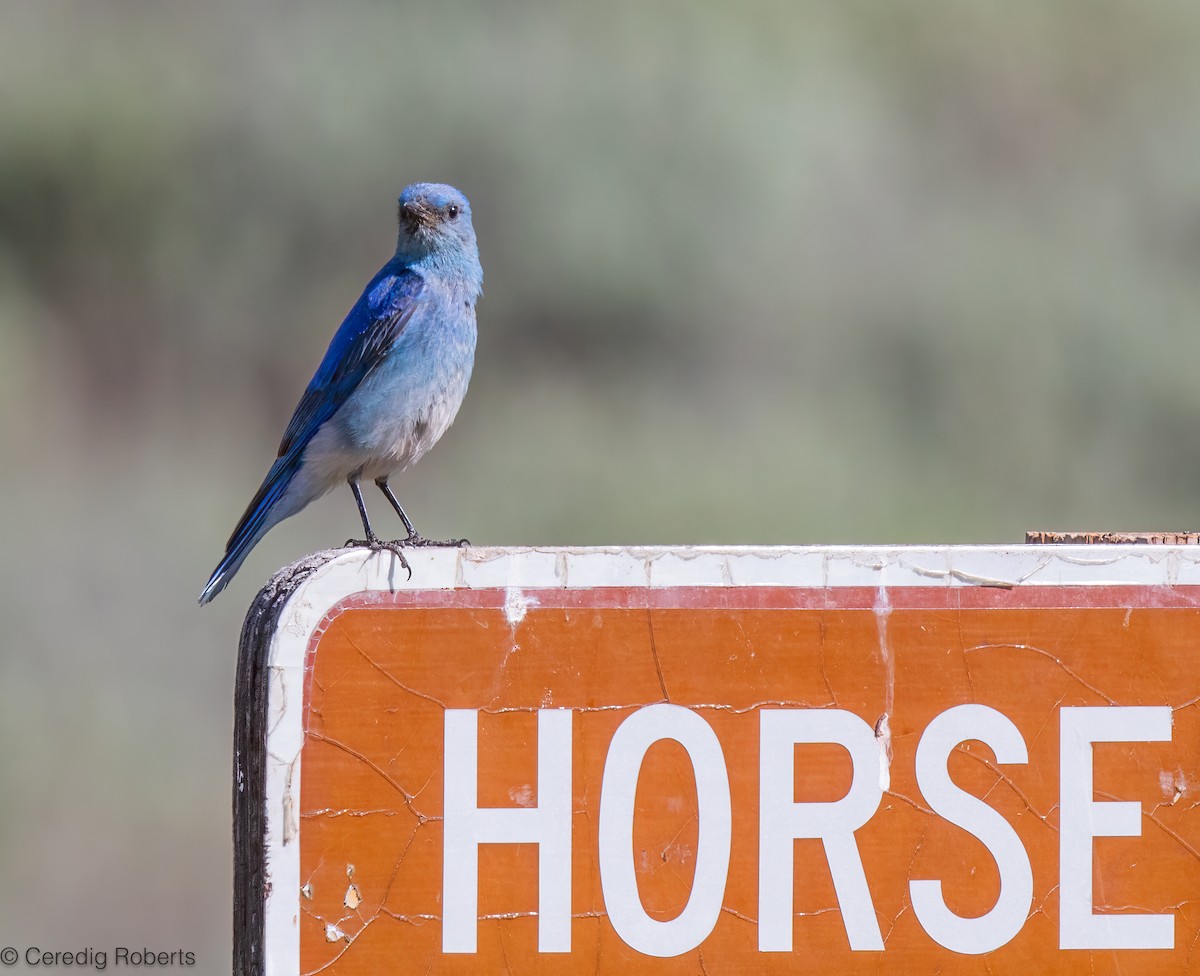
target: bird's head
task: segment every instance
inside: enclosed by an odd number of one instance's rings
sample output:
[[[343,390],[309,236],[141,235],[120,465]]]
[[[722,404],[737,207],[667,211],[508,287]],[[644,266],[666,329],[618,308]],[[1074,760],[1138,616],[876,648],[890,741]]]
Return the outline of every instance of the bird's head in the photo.
[[[457,260],[477,262],[477,247],[470,206],[465,196],[455,188],[444,184],[417,183],[407,186],[398,198],[398,253],[413,262],[430,258],[441,263],[452,263]]]

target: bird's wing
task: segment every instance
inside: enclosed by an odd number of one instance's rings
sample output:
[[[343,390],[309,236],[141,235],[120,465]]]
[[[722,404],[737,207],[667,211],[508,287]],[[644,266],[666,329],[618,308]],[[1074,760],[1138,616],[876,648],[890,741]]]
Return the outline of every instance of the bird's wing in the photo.
[[[393,346],[421,303],[424,279],[412,269],[393,270],[386,265],[369,284],[338,330],[291,418],[279,448],[279,457],[302,451],[317,431],[339,408]]]

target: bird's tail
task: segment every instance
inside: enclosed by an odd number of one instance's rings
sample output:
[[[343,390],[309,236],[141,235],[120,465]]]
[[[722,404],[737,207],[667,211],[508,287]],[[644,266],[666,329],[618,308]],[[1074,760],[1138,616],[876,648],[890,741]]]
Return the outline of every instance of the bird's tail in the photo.
[[[281,503],[300,466],[300,457],[293,453],[279,458],[275,461],[233,532],[227,543],[225,555],[214,570],[199,598],[200,605],[208,603],[225,588],[253,548],[271,527],[303,507],[308,499],[301,500],[299,504]]]

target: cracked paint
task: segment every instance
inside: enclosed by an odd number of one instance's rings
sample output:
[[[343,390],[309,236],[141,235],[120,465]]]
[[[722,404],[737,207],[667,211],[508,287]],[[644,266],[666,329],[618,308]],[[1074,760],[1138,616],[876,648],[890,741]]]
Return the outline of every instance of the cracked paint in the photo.
[[[636,969],[648,973],[834,973],[1185,972],[1200,954],[1200,799],[1192,782],[1200,741],[1200,685],[1189,652],[1200,636],[1200,589],[1106,591],[1096,607],[1029,582],[1051,573],[1122,573],[1120,559],[1047,554],[966,565],[939,550],[895,560],[861,552],[832,553],[819,566],[827,587],[740,586],[747,575],[768,576],[781,555],[724,556],[713,562],[711,581],[673,596],[659,582],[675,555],[631,556],[627,585],[592,591],[565,589],[567,579],[588,582],[589,570],[561,551],[547,555],[548,574],[561,585],[537,587],[502,561],[457,554],[451,579],[466,587],[447,602],[405,589],[342,605],[322,626],[306,674],[309,726],[289,842],[299,832],[302,973],[623,973],[635,968],[634,955],[613,929],[599,884],[596,823],[607,744],[618,726],[639,708],[666,701],[702,715],[722,746],[733,800],[729,875],[718,919],[701,946],[675,959],[637,958]],[[882,792],[879,809],[855,834],[885,951],[848,952],[843,914],[820,840],[797,840],[793,916],[797,953],[758,953],[758,713],[771,708],[844,709],[873,727],[879,754],[869,773]],[[531,809],[538,805],[537,710],[549,706],[573,710],[571,953],[538,954],[537,845],[483,845],[479,850],[478,952],[456,956],[441,952],[441,802],[446,763],[440,739],[445,708],[479,710],[479,806]],[[1059,713],[1068,706],[1164,705],[1175,714],[1171,743],[1095,745],[1095,799],[1139,802],[1144,826],[1141,837],[1100,837],[1095,841],[1097,912],[1174,914],[1177,951],[1146,957],[1130,951],[1058,951]],[[960,702],[988,705],[1015,723],[1029,751],[1028,764],[999,764],[986,744],[967,740],[951,752],[947,765],[954,784],[982,799],[1012,827],[1033,864],[1034,894],[1024,925],[1012,942],[986,957],[956,955],[936,945],[913,910],[908,880],[938,879],[950,909],[969,918],[989,911],[1000,889],[996,863],[980,840],[937,814],[915,782],[915,753],[923,731],[935,715]],[[661,740],[647,751],[636,798],[632,851],[641,901],[650,917],[666,923],[682,912],[693,886],[699,830],[694,770],[679,744]],[[844,749],[797,750],[797,802],[836,801],[848,789],[852,770]],[[492,573],[494,586],[470,590],[477,573]],[[703,559],[687,562],[689,575],[706,580]],[[1179,563],[1175,578],[1186,578],[1193,563]]]

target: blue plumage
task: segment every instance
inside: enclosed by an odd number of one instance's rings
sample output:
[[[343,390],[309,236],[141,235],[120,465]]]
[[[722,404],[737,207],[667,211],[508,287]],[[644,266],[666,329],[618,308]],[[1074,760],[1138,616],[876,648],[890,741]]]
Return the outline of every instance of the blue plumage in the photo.
[[[331,418],[368,373],[392,348],[415,312],[424,284],[424,278],[420,272],[404,266],[394,258],[377,273],[335,334],[323,359],[296,409],[280,444],[279,453],[281,457],[296,446],[304,447],[321,425]]]
[[[403,559],[399,546],[424,544],[392,492],[387,478],[424,455],[450,426],[465,395],[473,364],[476,338],[475,306],[482,289],[482,275],[469,204],[461,192],[443,184],[412,184],[399,197],[399,230],[395,255],[374,276],[337,331],[293,415],[280,444],[278,456],[227,543],[226,551],[200,597],[205,604],[225,587],[255,544],[269,529],[341,483],[350,483],[366,533],[365,546],[391,548]],[[409,535],[395,544],[381,542],[371,528],[358,484],[365,477],[375,481],[403,521]]]

